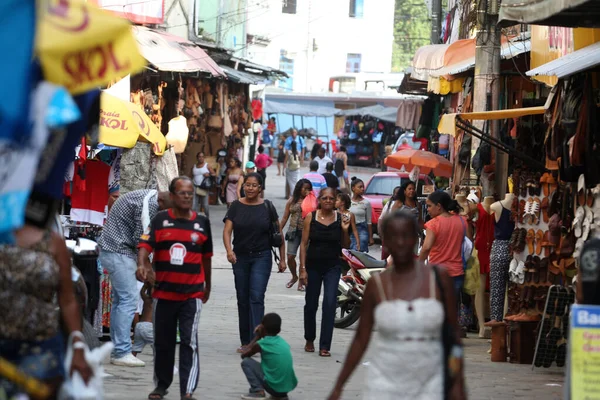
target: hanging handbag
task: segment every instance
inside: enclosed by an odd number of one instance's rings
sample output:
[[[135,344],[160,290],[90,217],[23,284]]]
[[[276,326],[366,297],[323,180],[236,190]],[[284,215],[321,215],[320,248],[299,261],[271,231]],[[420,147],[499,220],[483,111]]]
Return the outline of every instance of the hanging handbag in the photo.
[[[265,199],[264,202],[266,208],[268,212],[270,222],[269,226],[269,230],[270,242],[272,249],[273,254],[277,263],[279,263],[280,259],[272,248],[279,248],[283,243],[283,238],[281,233],[277,216],[274,206],[271,201]]]

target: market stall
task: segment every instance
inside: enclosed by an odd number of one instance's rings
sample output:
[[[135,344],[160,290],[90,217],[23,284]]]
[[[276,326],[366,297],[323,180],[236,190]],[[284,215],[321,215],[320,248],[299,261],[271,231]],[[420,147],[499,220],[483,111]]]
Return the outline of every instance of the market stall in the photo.
[[[491,214],[491,232],[476,231],[475,242],[477,248],[478,236],[490,238],[477,255],[480,265],[489,265],[491,315],[492,337],[492,361],[507,361],[550,367],[555,361],[558,366],[565,365],[568,327],[568,311],[575,298],[571,283],[578,270],[578,254],[583,244],[593,231],[600,233],[600,228],[592,224],[598,205],[598,190],[591,191],[600,181],[600,161],[597,150],[599,141],[595,119],[587,116],[597,115],[590,74],[583,74],[560,81],[544,106],[476,113],[448,114],[443,116],[438,127],[439,132],[457,135],[457,129],[480,139],[481,143],[473,161],[473,168],[487,168],[495,163],[492,149],[509,154],[508,181],[498,181],[496,199],[492,193],[484,193],[488,206],[464,203],[468,213],[480,220]],[[470,123],[474,120],[502,120],[500,137],[492,137],[487,130],[477,129]],[[508,294],[508,309],[504,309],[504,292]]]
[[[338,137],[340,145],[345,146],[347,151],[349,165],[359,165],[374,166],[379,165],[385,153],[384,149],[387,137],[392,136],[395,132],[398,109],[397,107],[386,107],[379,105],[338,111],[337,116],[345,117],[344,126],[342,131],[338,133]]]

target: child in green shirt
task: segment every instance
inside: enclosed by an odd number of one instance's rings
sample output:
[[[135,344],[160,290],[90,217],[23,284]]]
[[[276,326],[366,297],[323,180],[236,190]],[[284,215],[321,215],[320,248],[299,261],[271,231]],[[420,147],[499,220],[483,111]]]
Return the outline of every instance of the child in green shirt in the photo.
[[[256,329],[256,338],[245,348],[249,349],[242,354],[242,369],[250,385],[249,393],[242,396],[242,399],[256,399],[265,398],[265,391],[275,399],[287,400],[290,392],[297,386],[297,379],[294,372],[290,345],[278,335],[281,330],[281,319],[279,315],[274,313],[264,315],[262,322]],[[251,358],[255,353],[261,353],[261,363]]]

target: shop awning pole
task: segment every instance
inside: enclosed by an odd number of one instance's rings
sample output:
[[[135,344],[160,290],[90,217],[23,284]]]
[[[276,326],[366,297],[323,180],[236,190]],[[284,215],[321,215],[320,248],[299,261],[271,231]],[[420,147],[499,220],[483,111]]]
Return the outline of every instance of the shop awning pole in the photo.
[[[304,118],[303,120],[304,116],[301,116],[301,125],[303,130],[304,128]]]
[[[293,124],[293,128],[296,129],[295,117],[296,116],[292,114]]]

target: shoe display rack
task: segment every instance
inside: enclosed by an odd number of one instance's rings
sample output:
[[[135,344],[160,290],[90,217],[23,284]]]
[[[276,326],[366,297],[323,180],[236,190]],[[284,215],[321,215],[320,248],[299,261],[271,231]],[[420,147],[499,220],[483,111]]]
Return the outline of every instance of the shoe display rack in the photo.
[[[516,227],[509,242],[513,258],[509,266],[508,311],[505,320],[509,324],[510,362],[531,363],[535,367],[550,367],[554,363],[561,368],[565,362],[568,334],[568,313],[574,298],[572,279],[577,274],[578,262],[577,257],[586,239],[595,233],[600,233],[600,224],[596,227],[594,221],[600,221],[600,190],[586,188],[583,175],[576,184],[560,182],[550,173],[533,173],[523,169],[515,169],[513,176],[515,199],[511,212]],[[535,340],[525,340],[522,332],[531,331],[535,325]],[[535,350],[532,358],[531,350],[534,345]]]
[[[560,285],[553,285],[548,290],[544,312],[537,329],[537,340],[533,360],[532,367],[541,367],[548,368],[555,362],[558,367],[563,367],[566,361],[567,343],[569,328],[569,321],[570,307],[574,303],[575,297],[573,290],[564,287]]]

